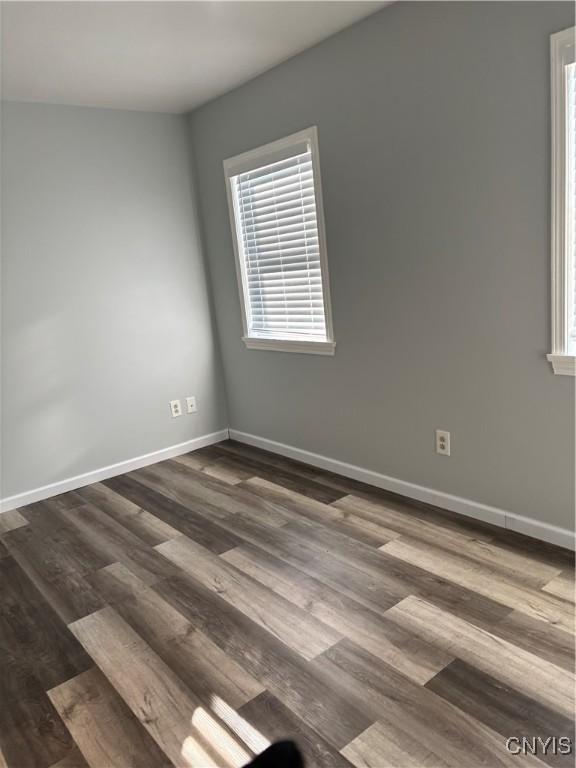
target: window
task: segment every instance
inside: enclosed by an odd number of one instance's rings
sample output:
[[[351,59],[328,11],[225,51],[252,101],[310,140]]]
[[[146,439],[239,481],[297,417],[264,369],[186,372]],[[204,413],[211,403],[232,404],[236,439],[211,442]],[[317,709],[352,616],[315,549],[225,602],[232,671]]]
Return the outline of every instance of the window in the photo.
[[[225,161],[224,165],[243,317],[243,340],[248,348],[334,355],[335,346],[332,328],[316,128],[311,128]]]
[[[548,357],[556,374],[576,375],[576,119],[576,72],[574,34],[576,28],[570,28],[551,36],[552,114],[552,352]]]

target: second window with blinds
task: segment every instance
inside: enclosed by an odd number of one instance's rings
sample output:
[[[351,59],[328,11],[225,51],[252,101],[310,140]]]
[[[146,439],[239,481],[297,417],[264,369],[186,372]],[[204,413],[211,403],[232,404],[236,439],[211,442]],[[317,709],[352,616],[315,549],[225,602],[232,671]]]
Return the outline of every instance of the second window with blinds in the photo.
[[[224,161],[225,172],[243,319],[243,340],[248,348],[333,355],[335,346],[332,325],[317,135],[316,128],[311,128]]]
[[[551,35],[552,147],[552,305],[552,350],[548,357],[556,374],[576,376],[576,56],[575,35],[576,29],[573,27]]]

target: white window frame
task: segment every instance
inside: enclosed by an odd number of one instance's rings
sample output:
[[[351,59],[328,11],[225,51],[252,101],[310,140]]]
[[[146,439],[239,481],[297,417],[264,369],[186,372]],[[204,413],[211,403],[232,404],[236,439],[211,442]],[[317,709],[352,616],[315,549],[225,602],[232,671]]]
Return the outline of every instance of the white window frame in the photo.
[[[334,340],[331,306],[323,204],[317,131],[316,125],[286,137],[228,159],[224,160],[224,171],[238,285],[241,307],[243,334],[242,339],[248,349],[329,355],[334,355],[336,344]],[[239,245],[240,239],[239,220],[236,214],[232,180],[234,176],[274,161],[276,157],[282,156],[293,147],[297,150],[304,144],[309,145],[311,151],[317,222],[326,334],[326,341],[274,339],[249,336],[248,331],[247,309],[248,299],[245,267]]]
[[[568,272],[569,267],[567,246],[570,227],[575,225],[567,218],[568,203],[567,199],[566,156],[567,143],[566,128],[566,87],[565,66],[575,61],[575,48],[574,37],[576,28],[572,27],[551,35],[551,104],[552,108],[551,125],[552,152],[551,163],[552,178],[551,183],[552,221],[551,225],[552,273],[552,323],[552,351],[547,356],[556,374],[576,376],[576,357],[568,353],[568,331],[569,291],[573,289]]]

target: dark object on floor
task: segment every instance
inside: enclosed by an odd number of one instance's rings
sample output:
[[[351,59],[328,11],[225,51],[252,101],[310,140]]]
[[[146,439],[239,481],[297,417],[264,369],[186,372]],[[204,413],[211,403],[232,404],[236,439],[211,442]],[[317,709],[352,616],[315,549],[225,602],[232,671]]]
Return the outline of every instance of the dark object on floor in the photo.
[[[297,746],[293,741],[281,741],[273,744],[269,747],[245,767],[248,768],[304,768],[304,764],[302,756]]]

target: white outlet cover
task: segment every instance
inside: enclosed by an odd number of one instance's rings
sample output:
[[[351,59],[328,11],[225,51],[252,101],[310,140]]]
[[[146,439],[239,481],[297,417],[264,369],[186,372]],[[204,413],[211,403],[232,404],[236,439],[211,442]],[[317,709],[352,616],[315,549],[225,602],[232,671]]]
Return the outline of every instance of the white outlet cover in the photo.
[[[441,455],[450,456],[451,454],[450,432],[442,430],[436,430],[436,452]]]
[[[172,417],[174,418],[178,417],[182,415],[182,409],[180,399],[170,400],[170,409]]]
[[[197,412],[197,407],[196,400],[195,396],[190,396],[186,398],[187,410],[188,414]]]

